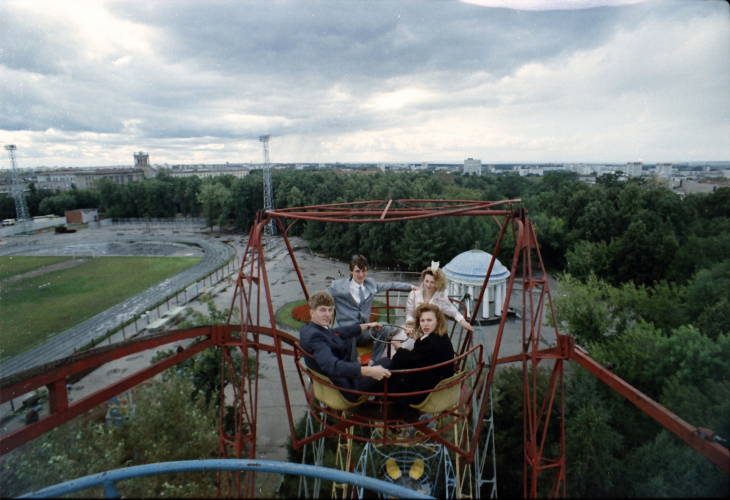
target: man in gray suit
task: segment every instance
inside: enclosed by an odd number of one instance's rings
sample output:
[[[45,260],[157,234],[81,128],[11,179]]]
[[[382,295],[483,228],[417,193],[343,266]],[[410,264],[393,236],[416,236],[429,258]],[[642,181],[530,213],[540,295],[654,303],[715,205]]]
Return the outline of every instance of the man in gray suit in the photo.
[[[410,290],[419,290],[410,284],[397,282],[379,283],[372,279],[367,277],[368,261],[364,256],[360,255],[353,258],[350,263],[351,278],[347,279],[334,280],[327,290],[334,298],[336,313],[335,327],[369,323],[374,294],[392,289]],[[350,352],[352,361],[358,361],[356,346],[363,346],[372,343],[371,330],[365,330],[358,336],[347,340],[351,343]],[[371,364],[381,358],[385,344],[375,341],[371,358]],[[373,337],[385,340],[390,336],[390,329],[387,325],[378,332],[373,332]]]

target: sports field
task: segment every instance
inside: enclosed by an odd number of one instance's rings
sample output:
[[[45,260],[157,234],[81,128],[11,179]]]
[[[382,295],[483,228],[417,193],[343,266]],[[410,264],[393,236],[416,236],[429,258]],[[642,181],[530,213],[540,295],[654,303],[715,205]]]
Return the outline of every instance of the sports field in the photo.
[[[200,257],[104,257],[93,259],[72,259],[68,257],[0,257],[0,357],[8,359],[72,327],[166,279],[171,277],[201,261]]]

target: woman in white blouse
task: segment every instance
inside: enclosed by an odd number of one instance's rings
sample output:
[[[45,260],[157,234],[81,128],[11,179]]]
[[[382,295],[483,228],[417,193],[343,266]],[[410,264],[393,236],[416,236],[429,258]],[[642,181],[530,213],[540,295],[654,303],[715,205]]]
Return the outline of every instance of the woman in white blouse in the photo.
[[[457,308],[453,305],[446,294],[447,280],[444,272],[440,270],[438,262],[432,262],[431,267],[424,270],[421,274],[421,281],[422,285],[419,290],[410,292],[408,298],[406,306],[406,324],[407,328],[413,325],[415,321],[414,314],[416,307],[423,303],[430,303],[438,306],[444,314],[459,322],[462,327],[473,333],[473,328],[459,312]]]
[[[405,334],[402,330],[394,336],[394,340],[402,342],[402,347],[411,350],[415,342],[413,338],[408,338],[406,334],[410,335],[415,324],[414,312],[418,306],[424,303],[430,303],[436,305],[446,315],[459,322],[462,327],[473,333],[473,328],[458,310],[450,301],[446,293],[447,281],[445,274],[439,267],[439,262],[432,262],[431,266],[421,273],[421,288],[409,293],[406,306],[406,323]]]

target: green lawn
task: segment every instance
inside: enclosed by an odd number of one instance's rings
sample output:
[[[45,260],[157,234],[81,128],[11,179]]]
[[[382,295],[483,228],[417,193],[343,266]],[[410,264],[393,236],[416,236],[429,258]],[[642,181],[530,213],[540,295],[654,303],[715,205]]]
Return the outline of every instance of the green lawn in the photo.
[[[0,281],[9,277],[21,274],[48,265],[50,265],[72,259],[68,256],[48,257],[10,256],[0,258]]]
[[[60,333],[172,276],[200,262],[200,257],[102,257],[90,260],[74,268],[52,272],[32,278],[23,279],[13,283],[0,283],[0,357],[7,359],[20,353],[56,334]],[[20,274],[14,270],[26,266],[24,272],[49,262],[33,265],[29,259],[39,261],[48,257],[25,257],[26,262],[12,265],[13,274]],[[51,285],[38,288],[47,283]]]
[[[306,303],[306,300],[300,300],[298,301],[290,302],[281,308],[277,315],[277,319],[289,327],[295,330],[299,331],[305,324],[294,319],[292,315],[292,310],[298,306]]]

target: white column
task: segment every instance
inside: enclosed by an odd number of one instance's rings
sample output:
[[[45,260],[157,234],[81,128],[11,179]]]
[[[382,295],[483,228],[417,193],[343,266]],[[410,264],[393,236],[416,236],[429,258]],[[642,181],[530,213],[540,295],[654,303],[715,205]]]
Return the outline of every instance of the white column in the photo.
[[[488,284],[485,290],[483,301],[483,317],[487,319],[490,317],[490,309],[489,305],[490,301],[490,294],[489,292],[490,288]]]
[[[498,285],[496,286],[495,287],[495,313],[498,317],[502,315],[502,306],[503,302],[502,295],[502,287]]]

